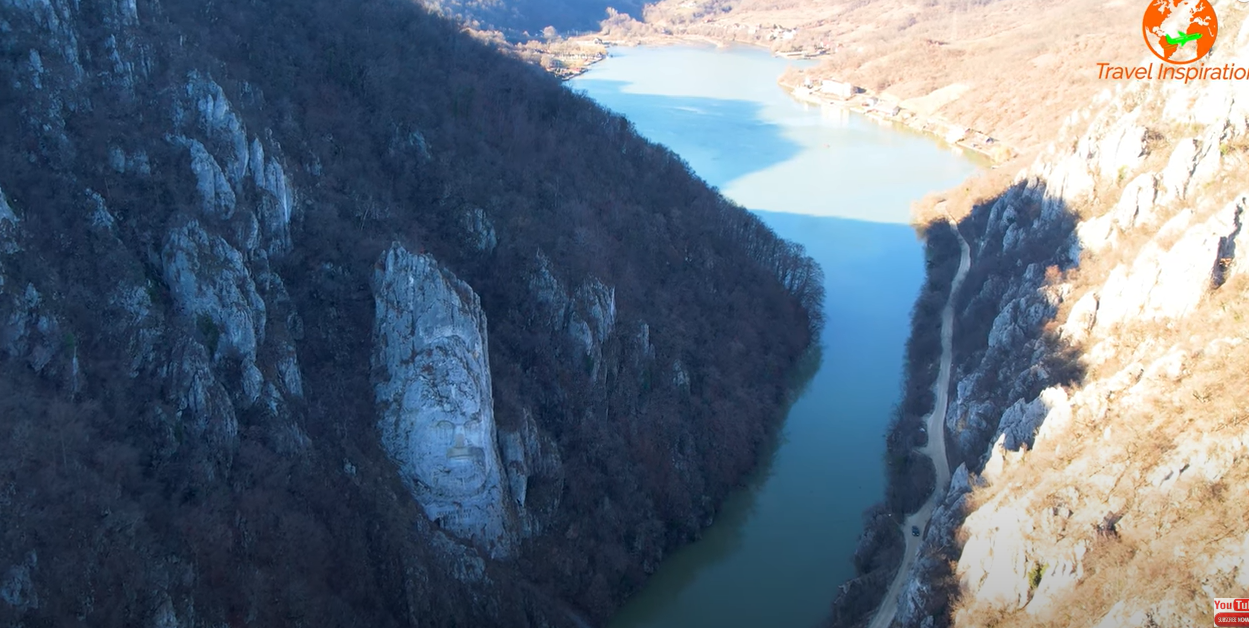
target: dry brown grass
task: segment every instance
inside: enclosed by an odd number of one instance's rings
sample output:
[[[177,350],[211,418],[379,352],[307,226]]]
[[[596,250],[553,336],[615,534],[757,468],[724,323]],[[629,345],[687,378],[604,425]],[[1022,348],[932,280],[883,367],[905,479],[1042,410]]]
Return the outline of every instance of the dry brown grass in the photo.
[[[1084,560],[1085,576],[1074,595],[1069,596],[1048,615],[1034,617],[1025,613],[1011,613],[1009,625],[1027,628],[1057,626],[1087,626],[1095,623],[1121,601],[1127,602],[1131,610],[1171,606],[1170,619],[1182,619],[1206,626],[1210,620],[1210,596],[1201,585],[1208,581],[1217,596],[1238,594],[1230,580],[1209,573],[1207,560],[1218,554],[1220,542],[1243,537],[1249,530],[1249,526],[1242,514],[1249,501],[1241,495],[1230,496],[1227,486],[1243,486],[1249,479],[1249,471],[1241,465],[1217,483],[1201,482],[1190,491],[1184,506],[1157,513],[1147,529],[1137,533],[1095,537]],[[997,613],[975,609],[969,618],[993,616]],[[1170,625],[1166,617],[1157,617],[1158,625]],[[973,620],[966,625],[981,625]]]
[[[998,196],[1011,184],[1014,170],[1007,167],[978,171],[954,188],[929,194],[912,205],[912,223],[919,225],[928,224],[935,220],[944,220],[946,213],[957,222],[968,216],[975,205],[992,200]]]
[[[1042,443],[1013,465],[996,484],[975,490],[975,505],[1032,504],[1038,512],[1071,503],[1078,523],[1051,537],[1041,533],[1035,540],[1041,548],[1060,539],[1081,539],[1090,544],[1083,561],[1084,578],[1047,616],[990,608],[971,597],[955,604],[959,626],[1085,626],[1095,624],[1122,601],[1130,611],[1144,611],[1152,625],[1209,625],[1211,596],[1240,594],[1230,573],[1216,571],[1209,565],[1249,534],[1249,495],[1242,490],[1249,482],[1249,452],[1241,451],[1224,475],[1211,482],[1201,475],[1199,465],[1179,474],[1165,491],[1151,481],[1202,456],[1179,453],[1204,439],[1225,443],[1249,433],[1249,368],[1249,276],[1240,273],[1206,295],[1195,311],[1177,320],[1133,320],[1097,334],[1090,343],[1112,338],[1118,348],[1109,360],[1088,364],[1087,381],[1099,385],[1137,362],[1146,368],[1170,352],[1181,351],[1186,357],[1176,376],[1154,375],[1140,388],[1098,394],[1108,405],[1105,416],[1096,417],[1089,406],[1077,406],[1072,423],[1057,442]],[[1085,252],[1079,267],[1049,280],[1069,285],[1071,297],[1062,304],[1057,320],[1066,320],[1076,298],[1103,285],[1114,266],[1132,264],[1148,242],[1167,250],[1181,234],[1158,237],[1158,228],[1183,208],[1195,210],[1189,225],[1200,224],[1242,192],[1249,170],[1240,139],[1220,146],[1225,162],[1219,179],[1190,194],[1189,199],[1159,210],[1152,224],[1119,233],[1116,245],[1099,253]],[[1142,165],[1112,181],[1099,181],[1095,200],[1072,209],[1085,220],[1112,209],[1125,183],[1143,171],[1159,172],[1175,140],[1199,134],[1203,129],[1174,125],[1151,129],[1150,153]],[[1117,535],[1099,535],[1091,523],[1110,507],[1122,516]],[[1139,103],[1148,111],[1160,106],[1155,100]],[[1107,478],[1105,485],[1092,481],[1093,475]]]
[[[995,485],[976,490],[973,500],[977,508],[996,499],[1030,499],[1047,507],[1066,503],[1072,486],[1095,503],[1120,504],[1118,535],[1099,535],[1087,526],[1063,532],[1090,543],[1083,564],[1085,573],[1076,590],[1049,614],[1040,616],[985,607],[972,598],[955,604],[960,626],[1010,625],[1025,628],[1048,626],[1086,626],[1097,622],[1118,603],[1124,600],[1131,610],[1145,609],[1160,626],[1174,621],[1208,623],[1210,599],[1203,583],[1220,596],[1237,592],[1228,574],[1211,572],[1210,561],[1221,556],[1228,544],[1249,535],[1249,496],[1241,488],[1249,484],[1249,453],[1243,452],[1222,477],[1209,482],[1195,469],[1182,473],[1166,493],[1150,484],[1149,475],[1183,444],[1204,436],[1227,440],[1249,432],[1249,401],[1242,392],[1249,389],[1249,342],[1206,350],[1216,338],[1243,338],[1249,315],[1249,277],[1236,275],[1208,297],[1190,317],[1171,323],[1140,324],[1119,330],[1131,340],[1139,330],[1154,341],[1154,349],[1142,352],[1156,359],[1174,347],[1190,355],[1177,379],[1152,381],[1144,394],[1126,403],[1111,404],[1109,414],[1096,422],[1079,416],[1064,436],[1061,456],[1046,447],[1030,452]],[[1108,495],[1093,494],[1080,477],[1064,476],[1064,469],[1075,460],[1093,462],[1092,468],[1121,469]],[[1090,373],[1096,380],[1111,376],[1110,368]],[[1112,442],[1100,438],[1107,426],[1115,433]]]
[[[1104,381],[1137,360],[1147,366],[1175,348],[1188,355],[1179,378],[1154,380],[1142,391],[1110,394],[1106,415],[1097,418],[1089,407],[1079,407],[1060,443],[1049,443],[1021,455],[996,485],[976,489],[970,497],[972,508],[994,507],[996,500],[1019,500],[1041,510],[1068,505],[1077,512],[1066,534],[1091,544],[1083,561],[1085,577],[1051,615],[1041,617],[989,608],[972,599],[955,601],[956,615],[965,626],[1076,626],[1096,624],[1116,603],[1126,600],[1133,609],[1168,607],[1154,621],[1209,623],[1209,598],[1203,582],[1220,594],[1232,594],[1231,579],[1207,568],[1226,542],[1249,533],[1246,455],[1213,483],[1188,471],[1165,494],[1148,481],[1160,464],[1173,464],[1177,448],[1207,435],[1230,436],[1249,431],[1249,342],[1206,352],[1212,339],[1245,337],[1249,318],[1249,277],[1234,276],[1182,320],[1136,321],[1118,326],[1093,341],[1114,335],[1120,349],[1109,361],[1088,365],[1087,382]],[[990,133],[1034,154],[1055,137],[1074,104],[1086,104],[1107,85],[1095,79],[1098,60],[1134,65],[1147,56],[1139,40],[1139,5],[1091,0],[997,2],[980,5],[944,0],[891,3],[881,0],[741,0],[729,13],[682,17],[684,32],[751,41],[735,24],[778,24],[839,42],[844,47],[821,66],[817,74],[847,79],[902,99],[921,97],[956,82],[971,85],[962,97],[939,108],[938,115]],[[1220,179],[1195,192],[1201,203],[1178,203],[1159,211],[1152,225],[1118,234],[1115,246],[1100,253],[1086,252],[1079,267],[1050,279],[1070,286],[1073,298],[1104,284],[1114,266],[1131,263],[1149,241],[1167,249],[1178,236],[1156,238],[1157,229],[1184,206],[1197,210],[1190,224],[1200,223],[1226,204],[1249,178],[1249,141],[1239,140],[1220,146],[1226,164]],[[1106,214],[1136,174],[1161,170],[1176,140],[1195,135],[1202,129],[1160,124],[1161,100],[1143,92],[1128,99],[1148,126],[1147,157],[1138,168],[1099,180],[1094,200],[1070,208],[1083,220]],[[913,208],[917,224],[943,218],[946,211],[958,221],[976,204],[998,196],[1032,154],[1014,164],[986,172],[953,189],[927,196]],[[1098,535],[1093,525],[1111,507],[1124,517],[1117,535]],[[647,18],[661,24],[678,0],[663,0]],[[1087,484],[1088,475],[1107,475],[1106,490]],[[1234,32],[1241,18],[1223,15],[1223,32]],[[1065,321],[1075,298],[1062,304],[1058,319]],[[952,12],[965,24],[954,38]],[[970,23],[985,36],[969,40]],[[1075,133],[1063,137],[1061,147],[1078,139]],[[1069,38],[1052,34],[1083,33]]]

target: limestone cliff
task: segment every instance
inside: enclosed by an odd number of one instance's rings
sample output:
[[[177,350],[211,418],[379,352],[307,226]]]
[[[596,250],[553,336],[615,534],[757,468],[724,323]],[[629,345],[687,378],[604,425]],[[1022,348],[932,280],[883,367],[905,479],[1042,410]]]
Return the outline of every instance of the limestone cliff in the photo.
[[[413,255],[397,243],[384,253],[372,280],[375,299],[374,366],[382,445],[399,466],[399,470],[432,521],[458,535],[479,541],[498,557],[507,555],[511,546],[506,523],[509,518],[502,483],[487,350],[487,325],[477,294],[427,256]]]
[[[958,226],[972,244],[972,269],[956,300],[955,377],[945,422],[955,475],[926,532],[917,565],[899,602],[895,625],[1129,626],[1211,625],[1211,598],[1238,595],[1249,585],[1249,530],[1239,492],[1247,478],[1243,461],[1249,441],[1244,394],[1249,279],[1242,256],[1248,243],[1241,226],[1249,192],[1249,87],[1230,81],[1179,83],[1151,81],[1120,84],[1069,117],[1065,132],[1007,192],[974,208]],[[1223,28],[1210,64],[1249,63],[1249,32],[1234,2],[1217,3]]]

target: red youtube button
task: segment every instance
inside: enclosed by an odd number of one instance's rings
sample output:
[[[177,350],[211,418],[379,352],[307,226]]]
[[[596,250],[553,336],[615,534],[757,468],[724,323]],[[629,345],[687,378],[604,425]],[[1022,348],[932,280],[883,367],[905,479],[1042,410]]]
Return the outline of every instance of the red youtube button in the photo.
[[[1216,627],[1238,627],[1249,628],[1249,612],[1219,612],[1214,615],[1214,623]]]

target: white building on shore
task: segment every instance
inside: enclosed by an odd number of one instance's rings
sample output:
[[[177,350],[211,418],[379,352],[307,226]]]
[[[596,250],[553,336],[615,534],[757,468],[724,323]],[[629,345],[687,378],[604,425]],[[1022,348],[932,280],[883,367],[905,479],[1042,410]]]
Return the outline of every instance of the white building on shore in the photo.
[[[828,94],[841,99],[849,99],[855,94],[857,90],[852,84],[838,81],[825,79],[821,81],[820,89],[821,93]]]

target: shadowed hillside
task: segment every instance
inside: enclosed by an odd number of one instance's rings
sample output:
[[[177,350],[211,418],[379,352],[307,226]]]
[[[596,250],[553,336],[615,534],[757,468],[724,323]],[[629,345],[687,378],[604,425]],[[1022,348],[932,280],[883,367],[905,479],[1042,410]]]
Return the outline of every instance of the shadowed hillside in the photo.
[[[562,88],[554,78],[478,43],[409,2],[86,1],[0,4],[0,298],[0,440],[7,452],[0,470],[6,530],[0,545],[0,618],[16,625],[340,625],[553,626],[605,618],[672,548],[693,538],[753,465],[786,406],[788,378],[821,323],[821,272],[805,255],[698,181],[675,155],[638,137],[627,121]]]

